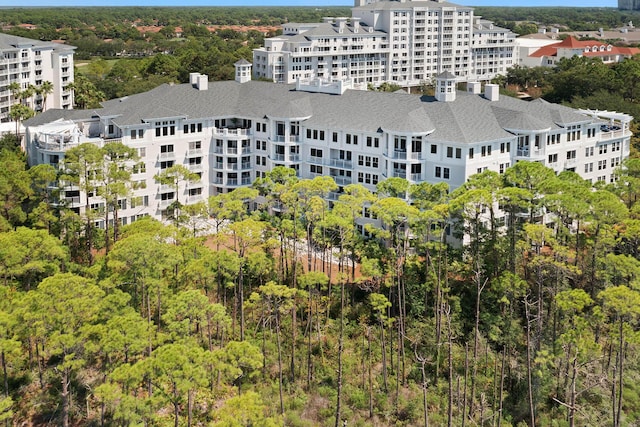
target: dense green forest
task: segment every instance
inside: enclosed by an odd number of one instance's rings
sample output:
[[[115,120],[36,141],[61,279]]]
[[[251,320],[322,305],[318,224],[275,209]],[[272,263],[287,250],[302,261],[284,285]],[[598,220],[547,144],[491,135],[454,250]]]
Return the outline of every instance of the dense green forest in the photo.
[[[558,175],[538,163],[520,162],[501,175],[488,171],[474,176],[462,187],[450,192],[445,184],[416,184],[395,177],[379,183],[376,195],[359,185],[350,185],[330,205],[326,196],[338,187],[329,176],[300,181],[289,168],[276,168],[251,187],[212,197],[205,203],[172,206],[171,226],[147,219],[122,227],[99,230],[92,227],[96,217],[117,218],[117,199],[128,190],[132,153],[118,143],[78,146],[66,154],[62,177],[48,164],[26,169],[23,155],[11,147],[14,137],[5,135],[0,155],[1,241],[0,364],[4,398],[0,402],[0,417],[16,424],[122,426],[259,426],[371,425],[466,425],[635,425],[640,413],[639,362],[640,282],[640,159],[630,159],[617,173],[618,181],[593,186],[571,171]],[[90,185],[108,201],[106,210],[77,215],[56,203],[55,179],[82,184],[85,169],[94,171]],[[381,220],[383,227],[361,226],[362,214]],[[553,213],[552,222],[540,224],[542,212]],[[464,233],[468,244],[458,245]]]

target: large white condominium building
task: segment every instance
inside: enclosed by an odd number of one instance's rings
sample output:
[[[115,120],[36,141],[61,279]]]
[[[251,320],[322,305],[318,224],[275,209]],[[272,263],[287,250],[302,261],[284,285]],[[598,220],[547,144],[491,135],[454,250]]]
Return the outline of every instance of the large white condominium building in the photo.
[[[48,163],[57,167],[68,149],[87,142],[100,145],[116,140],[137,149],[140,159],[134,168],[132,196],[122,200],[120,221],[129,222],[145,214],[160,218],[173,201],[188,204],[247,185],[276,166],[294,168],[300,178],[332,176],[339,186],[360,183],[374,191],[378,182],[390,177],[403,177],[412,182],[447,182],[452,189],[462,185],[469,176],[488,169],[500,173],[519,161],[538,161],[558,172],[571,169],[587,180],[609,182],[614,179],[614,170],[629,154],[631,117],[625,114],[577,110],[539,100],[528,102],[499,95],[497,85],[468,83],[468,91],[455,91],[456,76],[447,72],[437,76],[436,97],[347,89],[348,83],[300,82],[290,85],[250,80],[251,64],[240,60],[236,65],[236,81],[209,82],[206,75],[192,74],[190,84],[159,86],[151,91],[105,102],[100,110],[48,110],[26,122],[26,147],[30,164]],[[178,187],[161,185],[154,180],[155,175],[176,164],[183,165],[201,177],[197,182],[181,182]],[[85,198],[77,188],[67,187],[61,199],[78,211],[85,209]],[[104,207],[103,200],[91,198],[92,209]]]
[[[357,0],[350,18],[325,18],[323,23],[295,24],[283,24],[283,35],[265,40],[265,47],[254,50],[253,67],[254,75],[281,83],[293,83],[298,79],[351,80],[357,87],[378,86],[385,81],[403,86],[415,86],[431,81],[433,77],[445,71],[454,74],[459,81],[474,80],[489,80],[499,74],[505,75],[508,68],[516,64],[513,56],[516,35],[507,29],[497,27],[493,23],[474,16],[473,8],[436,0],[387,0],[371,1]]]
[[[73,57],[75,47],[51,42],[46,42],[0,33],[0,122],[10,121],[9,114],[11,105],[22,102],[14,97],[17,92],[26,90],[30,85],[39,88],[43,83],[49,81],[52,85],[52,92],[47,94],[35,94],[21,101],[36,111],[48,108],[55,108],[70,109],[73,105],[73,96],[72,91],[65,88],[74,80],[74,62]],[[14,91],[9,88],[12,83],[17,83],[20,90]],[[43,104],[46,96],[46,105]]]

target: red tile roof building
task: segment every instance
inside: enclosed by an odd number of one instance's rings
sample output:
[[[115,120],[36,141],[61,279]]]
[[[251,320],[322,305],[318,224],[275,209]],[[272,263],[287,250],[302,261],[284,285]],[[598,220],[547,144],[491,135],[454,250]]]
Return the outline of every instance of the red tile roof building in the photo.
[[[527,59],[523,61],[523,65],[530,66],[555,66],[561,58],[570,58],[574,56],[595,57],[601,58],[604,63],[610,63],[621,62],[623,59],[640,53],[640,48],[619,47],[596,40],[587,40],[581,41],[571,36],[563,40],[563,41],[545,46],[531,53]]]

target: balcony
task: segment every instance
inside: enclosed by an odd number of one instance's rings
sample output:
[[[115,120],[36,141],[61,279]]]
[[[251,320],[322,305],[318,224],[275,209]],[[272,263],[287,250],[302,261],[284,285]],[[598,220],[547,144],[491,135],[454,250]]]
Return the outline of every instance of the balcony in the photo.
[[[244,186],[253,184],[251,178],[242,178],[241,183]]]
[[[68,206],[72,207],[76,205],[80,205],[81,201],[80,200],[80,196],[73,196],[71,197],[66,197],[63,199],[66,206]]]
[[[395,177],[402,178],[406,179],[407,175],[406,170],[400,169],[393,169],[392,177]]]
[[[251,128],[213,128],[213,134],[216,136],[242,137],[246,137],[251,135]]]
[[[336,192],[329,192],[326,198],[329,200],[333,201],[337,201],[339,198],[341,194]]]
[[[544,150],[540,149],[518,148],[517,151],[517,156],[520,157],[536,158],[540,158],[545,155],[544,154]]]
[[[243,162],[241,165],[241,169],[244,170],[251,170],[252,168],[252,163],[250,162]]]
[[[351,177],[337,176],[331,175],[331,176],[335,181],[337,185],[343,186],[347,185],[352,184],[352,179]]]
[[[218,154],[223,154],[224,152],[224,151],[223,147],[214,147],[213,149],[213,153]]]
[[[395,159],[407,160],[407,152],[405,151],[394,150],[392,154],[392,158]]]
[[[269,156],[272,160],[277,161],[285,161],[285,155],[283,154],[273,154]]]
[[[202,156],[203,152],[203,150],[201,149],[191,149],[187,151],[187,157],[195,157]]]
[[[159,156],[160,160],[174,160],[175,158],[175,153],[173,152],[161,152]]]
[[[322,165],[323,163],[323,158],[321,157],[311,156],[308,158],[308,162],[314,164]]]
[[[344,169],[353,169],[353,165],[352,161],[343,160],[339,159],[330,159],[329,164],[330,166],[339,168]]]
[[[565,169],[574,168],[577,166],[577,159],[575,158],[571,159],[567,159],[564,164],[564,167]]]
[[[168,199],[166,200],[160,200],[158,204],[158,205],[160,209],[164,209],[168,208],[171,204],[175,202],[175,200],[173,199]]]
[[[198,181],[188,182],[186,184],[186,189],[191,189],[198,188],[202,187],[203,184],[202,184],[201,180],[196,180]]]
[[[203,165],[202,163],[198,164],[188,164],[188,169],[192,172],[201,172],[204,170]]]
[[[275,142],[296,143],[301,142],[301,137],[298,135],[289,136],[277,135],[276,137],[272,139]]]

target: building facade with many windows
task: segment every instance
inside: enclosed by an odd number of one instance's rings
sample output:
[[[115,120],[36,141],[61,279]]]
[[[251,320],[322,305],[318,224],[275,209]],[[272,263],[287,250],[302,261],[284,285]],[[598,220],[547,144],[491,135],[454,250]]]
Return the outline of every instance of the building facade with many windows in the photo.
[[[325,18],[323,23],[299,24],[293,23],[283,24],[283,35],[264,40],[266,46],[254,50],[254,75],[281,83],[294,83],[298,79],[350,80],[359,87],[378,86],[385,81],[403,86],[417,86],[446,71],[456,76],[458,80],[489,80],[499,74],[505,75],[507,69],[517,63],[513,57],[516,35],[509,30],[495,26],[492,22],[474,16],[473,8],[437,0],[406,0],[402,1],[380,0],[368,2],[357,1],[350,18]]]
[[[160,86],[148,92],[105,102],[100,110],[49,110],[26,122],[27,153],[30,164],[48,163],[57,167],[68,149],[86,142],[102,145],[111,141],[119,141],[137,150],[140,158],[134,167],[132,196],[121,201],[120,221],[127,223],[147,214],[159,218],[175,200],[188,205],[251,183],[277,166],[292,167],[300,178],[331,176],[341,188],[329,198],[337,198],[345,185],[360,183],[374,192],[378,182],[391,177],[406,178],[410,183],[445,182],[453,189],[463,184],[472,175],[488,169],[501,173],[518,161],[537,161],[558,171],[571,170],[593,182],[614,180],[614,170],[629,154],[631,117],[623,114],[577,110],[539,100],[528,102],[499,95],[497,85],[470,83],[467,91],[456,91],[456,75],[444,73],[437,77],[436,97],[421,97],[409,94],[351,90],[343,83],[299,82],[296,86],[249,80],[250,63],[237,63],[236,81],[208,82],[205,75],[192,74],[190,84]],[[197,182],[181,183],[178,188],[155,183],[154,176],[176,164],[183,165],[201,178]],[[80,212],[85,204],[77,188],[68,187],[61,199]],[[102,202],[96,197],[91,203],[99,207]]]
[[[38,112],[45,108],[53,108],[70,109],[73,105],[73,92],[66,87],[74,81],[74,47],[57,43],[36,40],[0,33],[0,122],[10,121],[9,112],[12,105],[18,103],[20,99],[15,99],[14,94],[10,87],[12,83],[18,83],[20,92],[31,86],[39,88],[46,82],[50,82],[52,86],[52,92],[46,95],[46,105],[44,105],[45,94],[35,94],[21,101]]]

